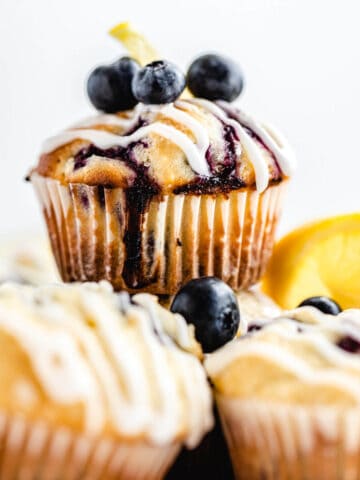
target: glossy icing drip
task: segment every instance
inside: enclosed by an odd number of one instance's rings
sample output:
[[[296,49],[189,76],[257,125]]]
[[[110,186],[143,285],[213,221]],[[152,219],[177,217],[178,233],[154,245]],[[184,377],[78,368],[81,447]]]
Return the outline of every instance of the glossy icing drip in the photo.
[[[99,434],[109,420],[112,426],[120,435],[133,436],[142,435],[160,444],[175,440],[180,434],[189,446],[195,446],[212,424],[211,407],[211,398],[205,375],[199,361],[185,350],[191,351],[194,345],[190,331],[181,317],[174,316],[159,306],[154,298],[144,294],[127,301],[113,292],[109,284],[103,282],[98,284],[48,286],[37,289],[7,284],[0,288],[0,327],[15,337],[30,359],[36,377],[51,399],[56,403],[70,405],[79,402],[85,405],[87,431]]]

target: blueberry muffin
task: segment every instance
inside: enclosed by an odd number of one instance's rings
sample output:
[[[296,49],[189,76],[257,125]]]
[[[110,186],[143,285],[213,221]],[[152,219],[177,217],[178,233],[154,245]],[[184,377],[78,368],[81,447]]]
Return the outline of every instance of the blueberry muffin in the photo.
[[[236,66],[229,60],[216,56],[210,61],[206,55],[195,61],[187,74],[187,84],[198,96],[185,99],[178,98],[185,86],[185,77],[174,64],[160,60],[141,68],[131,59],[123,58],[112,65],[98,68],[89,76],[88,94],[96,107],[106,112],[84,121],[45,141],[38,164],[29,177],[36,189],[44,214],[58,267],[65,282],[109,280],[116,290],[143,291],[159,294],[172,294],[189,279],[201,276],[215,275],[236,289],[245,288],[257,282],[265,267],[272,248],[286,182],[293,169],[294,160],[292,152],[283,138],[273,129],[258,122],[230,103],[241,91],[243,80]],[[217,80],[219,70],[224,72],[223,80]]]
[[[201,348],[194,338],[192,330],[179,315],[174,315],[159,306],[155,298],[147,294],[140,294],[130,299],[127,293],[115,294],[107,281],[96,284],[54,285],[35,287],[4,283],[0,288],[0,342],[2,357],[0,368],[1,393],[0,398],[0,477],[5,479],[16,478],[36,478],[40,480],[59,478],[72,480],[96,478],[117,479],[161,479],[175,458],[183,444],[192,449],[199,444],[202,437],[212,426],[212,400],[205,373],[200,363]]]
[[[359,477],[360,439],[360,310],[347,310],[340,313],[336,303],[317,298],[311,299],[298,309],[287,312],[271,321],[261,321],[251,324],[247,335],[228,344],[208,357],[205,362],[207,371],[212,381],[237,479],[255,480],[262,478],[278,480],[293,479],[342,480]]]

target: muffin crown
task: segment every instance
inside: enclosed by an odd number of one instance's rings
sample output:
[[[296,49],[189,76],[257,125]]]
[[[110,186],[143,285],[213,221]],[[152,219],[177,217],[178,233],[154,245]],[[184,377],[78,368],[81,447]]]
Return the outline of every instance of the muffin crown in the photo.
[[[271,322],[258,320],[249,326],[249,333],[242,338],[227,345],[206,360],[206,368],[218,391],[231,396],[262,399],[267,401],[292,402],[300,404],[333,404],[356,405],[360,404],[360,385],[359,381],[360,369],[360,310],[347,310],[336,316],[326,315],[312,307],[303,307],[289,312]],[[248,369],[252,375],[243,376]]]
[[[265,190],[268,185],[292,174],[294,165],[294,156],[289,146],[277,132],[259,123],[243,112],[223,101],[213,102],[195,97],[189,100],[181,100],[165,105],[149,105],[139,104],[133,110],[117,114],[106,114],[93,117],[45,141],[37,171],[41,175],[50,176],[64,182],[121,187],[138,186],[165,193],[195,192],[206,193],[236,189],[246,186],[255,186],[260,191]]]
[[[127,294],[115,294],[108,283],[42,286],[38,288],[8,284],[0,287],[0,343],[9,336],[12,340],[3,344],[14,353],[3,358],[0,379],[9,378],[8,393],[0,401],[0,409],[6,411],[13,408],[27,416],[46,419],[51,422],[94,434],[107,434],[128,438],[143,438],[159,444],[180,440],[193,447],[212,425],[211,398],[204,372],[196,356],[202,353],[195,340],[191,329],[179,315],[173,315],[158,305],[154,297],[142,293],[131,300]],[[20,385],[27,390],[27,395],[19,397]]]

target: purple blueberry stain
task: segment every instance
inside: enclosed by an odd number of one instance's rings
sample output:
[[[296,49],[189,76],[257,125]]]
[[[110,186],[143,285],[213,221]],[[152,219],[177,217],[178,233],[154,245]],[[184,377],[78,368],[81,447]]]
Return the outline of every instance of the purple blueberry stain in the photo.
[[[105,190],[104,186],[98,186],[98,200],[101,207],[103,210],[105,207],[105,202],[106,204],[105,195]]]
[[[77,169],[83,168],[87,165],[87,161],[88,157],[92,155],[91,151],[90,151],[92,146],[88,147],[86,147],[82,149],[75,155],[74,160],[74,171],[79,170]]]
[[[128,136],[132,134],[138,130],[139,129],[147,125],[148,125],[148,121],[140,116],[139,116],[136,122],[124,135]]]
[[[237,152],[237,147],[239,140],[237,136],[234,128],[230,125],[220,120],[222,124],[223,133],[224,149],[224,154],[221,162],[215,160],[215,154],[211,144],[206,151],[205,157],[208,164],[211,172],[213,176],[218,177],[228,177],[235,174],[236,164],[238,155]]]
[[[195,195],[208,194],[226,194],[234,190],[242,188],[246,185],[244,181],[237,177],[233,176],[219,175],[221,176],[216,176],[206,177],[200,176],[196,177],[193,181],[183,186],[174,189],[173,194],[191,194]]]
[[[248,333],[259,331],[263,328],[263,325],[258,324],[254,323],[253,323],[248,326],[247,334]]]
[[[207,162],[211,173],[214,173],[215,167],[216,165],[213,159],[214,159],[214,155],[211,143],[205,153],[205,158]]]
[[[134,151],[135,147],[140,145],[144,148],[148,147],[148,143],[142,140],[140,141],[131,143],[126,147],[119,146],[111,147],[107,149],[102,149],[92,144],[82,149],[75,155],[74,160],[74,170],[85,167],[87,163],[88,158],[94,155],[104,158],[104,160],[109,159],[121,161],[131,168],[135,170],[138,164]]]
[[[82,206],[87,210],[88,209],[90,204],[87,192],[82,188],[81,188],[79,192],[79,195]]]
[[[236,169],[237,154],[237,145],[239,144],[239,140],[237,135],[233,126],[226,124],[225,123],[223,127],[225,146],[225,156],[223,164],[226,168],[230,168],[232,173]]]

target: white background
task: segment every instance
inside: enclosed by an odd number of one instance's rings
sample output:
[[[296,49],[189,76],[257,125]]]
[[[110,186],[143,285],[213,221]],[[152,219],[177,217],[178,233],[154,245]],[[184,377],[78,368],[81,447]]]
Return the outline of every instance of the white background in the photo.
[[[237,59],[246,74],[246,90],[240,100],[245,109],[281,128],[295,148],[299,164],[285,208],[282,226],[282,231],[314,217],[359,209],[359,194],[360,160],[359,156],[360,68],[360,1],[353,0],[128,0],[0,0],[0,225],[1,233],[18,230],[37,230],[42,223],[31,185],[23,183],[23,179],[30,166],[36,162],[38,149],[44,138],[92,112],[84,92],[84,84],[87,74],[96,64],[111,61],[122,53],[122,47],[106,34],[109,28],[120,21],[131,20],[150,38],[164,56],[185,68],[193,57],[204,51],[218,51]]]

